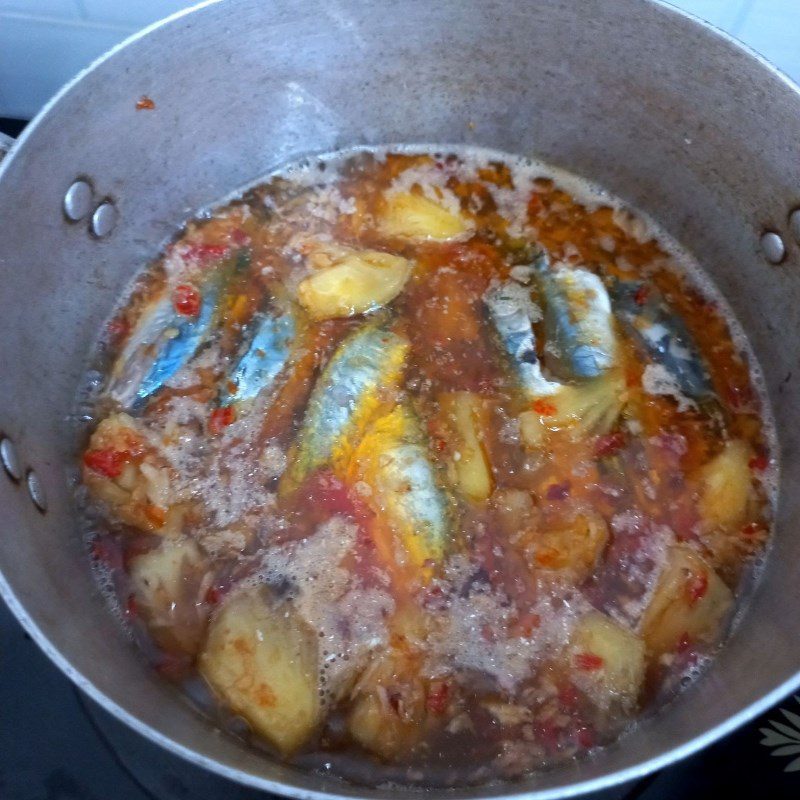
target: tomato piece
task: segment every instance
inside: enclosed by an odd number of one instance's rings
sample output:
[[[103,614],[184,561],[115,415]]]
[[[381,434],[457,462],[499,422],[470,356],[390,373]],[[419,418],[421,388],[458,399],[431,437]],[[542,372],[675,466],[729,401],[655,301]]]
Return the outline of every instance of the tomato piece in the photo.
[[[580,695],[575,686],[571,683],[567,683],[562,685],[558,692],[558,699],[561,709],[566,713],[574,712],[578,708],[580,701]]]
[[[542,199],[538,192],[533,192],[528,200],[527,211],[529,218],[537,216],[540,214],[544,207]]]
[[[120,549],[110,538],[96,538],[91,545],[91,558],[112,569],[121,568],[123,561]]]
[[[162,527],[165,523],[167,514],[166,509],[151,503],[148,503],[144,509],[144,516],[157,528]]]
[[[112,343],[116,343],[127,337],[130,331],[130,325],[124,317],[117,317],[109,322],[106,327],[107,334]]]
[[[707,594],[709,584],[708,575],[704,572],[690,577],[686,585],[686,589],[687,595],[690,605],[693,605],[701,599]]]
[[[137,618],[138,614],[138,606],[136,598],[134,594],[130,594],[127,598],[125,605],[125,614],[127,618],[132,620]]]
[[[552,416],[557,413],[557,409],[555,405],[543,399],[539,399],[533,402],[532,407],[534,411],[542,416]]]
[[[752,522],[745,525],[741,530],[742,537],[753,537],[761,534],[766,533],[764,526],[758,522]]]
[[[426,707],[432,714],[441,715],[446,711],[448,706],[450,692],[448,683],[443,681],[436,681],[432,683],[426,699]]]
[[[647,301],[648,297],[650,293],[650,288],[646,285],[641,285],[636,291],[634,296],[634,300],[637,305],[643,306]]]
[[[748,463],[750,470],[761,471],[766,470],[769,465],[769,460],[766,454],[760,454],[750,459]]]
[[[214,409],[209,417],[208,426],[209,434],[216,435],[220,434],[223,429],[234,422],[235,418],[235,409],[231,406],[227,406]]]
[[[549,500],[563,500],[569,497],[571,487],[569,481],[551,484],[546,491],[546,498]]]
[[[601,458],[613,454],[623,447],[625,443],[625,435],[622,431],[617,431],[612,433],[599,436],[595,442],[594,453],[596,457]]]
[[[205,601],[209,604],[214,605],[218,604],[222,597],[222,593],[217,586],[212,585],[207,591],[205,595]]]
[[[585,749],[589,749],[594,746],[596,740],[593,729],[587,725],[583,725],[578,727],[575,733],[578,744]]]
[[[181,284],[175,287],[173,294],[173,306],[178,314],[185,316],[198,316],[201,306],[201,296],[198,290],[194,287],[188,284]]]
[[[127,451],[116,450],[112,448],[88,450],[83,454],[83,462],[85,466],[91,470],[108,478],[113,479],[120,476],[123,468],[131,459],[131,454]]]

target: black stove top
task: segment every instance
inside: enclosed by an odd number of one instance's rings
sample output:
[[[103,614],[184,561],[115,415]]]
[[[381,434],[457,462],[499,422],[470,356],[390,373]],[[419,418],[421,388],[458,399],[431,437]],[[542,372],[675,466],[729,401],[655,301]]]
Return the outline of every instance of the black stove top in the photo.
[[[81,694],[41,653],[0,601],[0,800],[235,800],[265,800],[270,796],[239,786],[184,762],[129,730]],[[788,697],[761,717],[715,745],[678,764],[630,784],[590,796],[586,800],[707,800],[711,798],[768,798],[772,800],[800,800],[800,697]],[[19,121],[0,119],[0,131],[17,136],[25,124]]]

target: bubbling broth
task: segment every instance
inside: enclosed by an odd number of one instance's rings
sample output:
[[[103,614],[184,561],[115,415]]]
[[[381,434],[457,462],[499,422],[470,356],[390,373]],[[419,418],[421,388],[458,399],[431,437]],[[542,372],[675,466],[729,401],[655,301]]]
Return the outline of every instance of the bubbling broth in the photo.
[[[518,777],[599,748],[669,699],[715,652],[732,617],[741,580],[763,551],[770,527],[774,463],[756,369],[722,302],[665,236],[612,199],[540,164],[480,149],[352,151],[287,169],[189,224],[142,275],[109,325],[95,360],[102,378],[91,398],[91,423],[80,456],[82,506],[95,562],[133,635],[160,674],[184,689],[225,727],[295,764],[369,784],[465,785]]]

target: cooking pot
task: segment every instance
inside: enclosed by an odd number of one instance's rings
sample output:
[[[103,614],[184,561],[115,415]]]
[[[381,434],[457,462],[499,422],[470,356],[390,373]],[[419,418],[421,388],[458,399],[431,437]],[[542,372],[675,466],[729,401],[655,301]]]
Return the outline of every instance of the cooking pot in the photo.
[[[593,180],[655,218],[704,265],[735,311],[759,359],[781,442],[782,472],[774,541],[761,576],[729,642],[706,675],[632,734],[586,759],[510,784],[436,792],[458,798],[568,796],[631,779],[688,755],[752,718],[800,684],[800,535],[800,457],[800,247],[792,238],[789,214],[800,201],[800,91],[766,62],[721,34],[663,4],[641,0],[481,0],[395,0],[376,4],[373,0],[231,0],[202,6],[141,32],[78,76],[31,123],[0,167],[0,366],[0,449],[9,479],[0,474],[0,589],[7,603],[48,656],[88,695],[131,727],[174,753],[244,784],[296,797],[397,798],[403,791],[352,786],[272,760],[216,729],[149,669],[109,612],[93,579],[77,525],[68,473],[76,449],[70,418],[95,337],[129,280],[196,210],[291,159],[344,146],[383,143],[473,143],[543,159]]]

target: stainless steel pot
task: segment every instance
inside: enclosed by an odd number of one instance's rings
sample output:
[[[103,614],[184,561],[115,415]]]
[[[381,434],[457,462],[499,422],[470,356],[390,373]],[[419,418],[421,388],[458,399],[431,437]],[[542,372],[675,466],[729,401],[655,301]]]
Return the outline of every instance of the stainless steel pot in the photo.
[[[396,142],[473,143],[536,156],[589,177],[648,212],[701,260],[737,312],[763,368],[782,442],[783,462],[777,533],[762,580],[734,635],[707,676],[656,717],[596,756],[514,785],[452,791],[452,797],[567,796],[634,778],[695,751],[758,714],[800,683],[800,616],[796,609],[800,579],[800,491],[800,391],[800,250],[788,232],[788,213],[800,200],[800,91],[767,64],[732,41],[664,5],[638,0],[551,0],[529,4],[508,0],[396,0],[378,5],[368,0],[230,0],[175,17],[136,36],[75,79],[30,125],[0,168],[0,365],[0,429],[6,462],[15,446],[21,480],[1,480],[0,588],[7,602],[46,653],[87,694],[145,736],[195,763],[252,786],[298,797],[396,797],[402,792],[352,787],[271,761],[214,729],[142,664],[93,585],[76,527],[65,469],[74,455],[67,420],[93,339],[126,283],[192,211],[293,157],[355,144]],[[79,176],[93,189],[90,215],[71,223],[62,211],[65,192]],[[781,266],[770,266],[758,246],[765,228],[783,235],[788,253]],[[91,234],[91,211],[105,198],[116,208],[116,227],[101,239]],[[155,110],[135,110],[141,95],[153,98]]]

